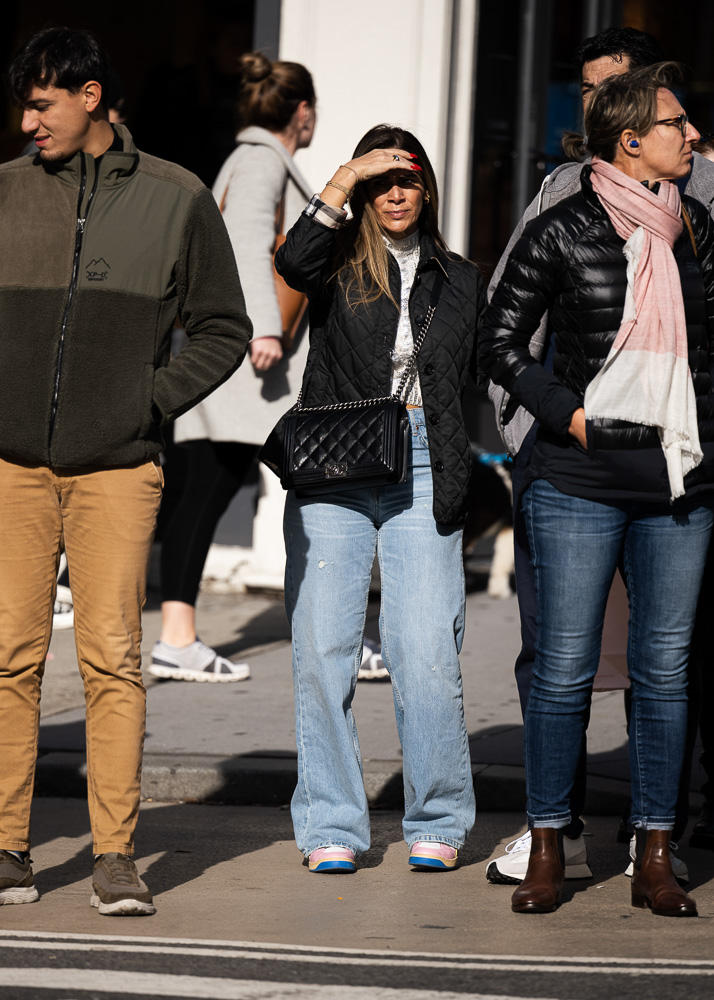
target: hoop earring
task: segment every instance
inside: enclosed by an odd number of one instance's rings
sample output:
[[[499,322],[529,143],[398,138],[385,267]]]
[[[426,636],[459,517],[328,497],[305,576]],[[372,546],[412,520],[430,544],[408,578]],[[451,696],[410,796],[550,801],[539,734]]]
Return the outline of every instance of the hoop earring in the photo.
[[[429,204],[431,199],[430,200],[430,195],[428,191],[426,191],[424,195],[424,196],[423,200],[425,204]]]

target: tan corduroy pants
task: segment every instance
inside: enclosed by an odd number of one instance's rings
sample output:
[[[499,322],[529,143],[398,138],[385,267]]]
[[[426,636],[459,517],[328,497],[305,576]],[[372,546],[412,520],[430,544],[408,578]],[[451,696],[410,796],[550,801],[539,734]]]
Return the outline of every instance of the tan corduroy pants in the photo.
[[[85,690],[89,812],[95,853],[114,851],[131,854],[140,796],[141,763],[145,726],[145,693],[141,676],[141,614],[145,598],[146,576],[163,484],[162,471],[153,460],[129,467],[101,468],[51,468],[0,459],[0,849],[29,850],[30,812],[37,752],[40,692],[51,633],[57,569],[62,548],[66,551],[74,607],[77,656]]]

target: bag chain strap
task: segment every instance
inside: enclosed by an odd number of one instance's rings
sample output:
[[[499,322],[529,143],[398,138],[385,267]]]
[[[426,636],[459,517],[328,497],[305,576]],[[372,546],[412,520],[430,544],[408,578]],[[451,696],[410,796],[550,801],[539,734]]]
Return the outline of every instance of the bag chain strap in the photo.
[[[302,397],[302,387],[297,399],[296,406],[299,411],[304,413],[320,411],[321,412],[356,409],[373,403],[386,402],[391,400],[404,402],[401,398],[407,383],[413,372],[417,355],[423,344],[436,309],[436,304],[431,302],[425,320],[414,344],[413,350],[406,365],[396,392],[388,396],[342,403],[333,404],[317,407],[301,407]]]

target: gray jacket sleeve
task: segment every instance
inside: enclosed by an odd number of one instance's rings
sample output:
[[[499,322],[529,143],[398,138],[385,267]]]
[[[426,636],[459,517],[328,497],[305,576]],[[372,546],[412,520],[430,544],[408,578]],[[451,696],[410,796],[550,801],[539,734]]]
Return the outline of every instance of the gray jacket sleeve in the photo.
[[[283,331],[275,284],[273,260],[276,231],[276,214],[284,194],[287,176],[286,168],[275,153],[264,145],[242,144],[236,153],[232,172],[224,193],[223,216],[232,245],[245,297],[247,311],[253,325],[253,339],[268,336],[280,338]],[[216,190],[217,200],[222,200]]]
[[[706,208],[710,215],[714,215],[714,162],[694,151],[691,174],[685,189],[686,194],[701,202]]]

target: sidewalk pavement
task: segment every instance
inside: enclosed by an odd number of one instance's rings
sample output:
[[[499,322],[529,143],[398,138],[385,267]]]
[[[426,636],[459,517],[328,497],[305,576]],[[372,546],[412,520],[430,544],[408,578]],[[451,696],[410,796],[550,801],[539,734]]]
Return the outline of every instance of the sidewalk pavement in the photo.
[[[229,595],[204,593],[199,598],[198,619],[201,638],[225,656],[250,663],[252,675],[249,681],[225,684],[154,681],[146,671],[148,710],[142,792],[147,801],[209,801],[240,805],[282,805],[289,801],[296,778],[296,762],[289,630],[280,595]],[[467,628],[461,660],[464,683],[464,700],[479,810],[523,812],[525,799],[520,708],[512,668],[519,645],[516,597],[503,600],[490,599],[485,592],[485,565],[468,564]],[[44,682],[36,792],[41,795],[85,796],[86,774],[83,693],[76,666],[73,631],[54,634]],[[378,808],[400,808],[403,802],[401,755],[394,719],[391,686],[388,682],[359,682],[354,707],[364,764],[365,785],[371,806]],[[626,732],[622,691],[595,693],[589,733],[589,778],[586,814],[619,815],[629,798]],[[157,595],[151,591],[144,619],[143,661],[147,664],[161,625]],[[367,636],[377,639],[378,600],[369,605]],[[704,777],[695,765],[691,789],[700,787]]]

